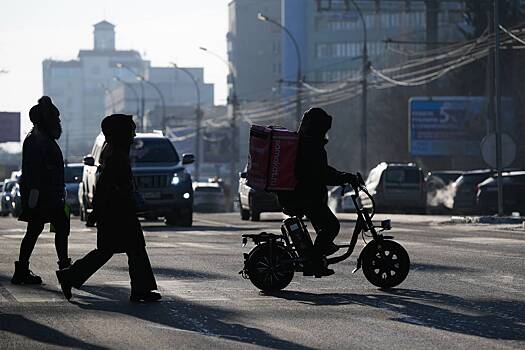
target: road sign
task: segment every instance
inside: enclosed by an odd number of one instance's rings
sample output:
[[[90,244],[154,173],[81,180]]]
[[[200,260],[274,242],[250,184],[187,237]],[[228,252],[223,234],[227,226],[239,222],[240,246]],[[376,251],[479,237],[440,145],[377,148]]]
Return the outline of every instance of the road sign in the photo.
[[[20,112],[0,112],[0,142],[20,142]]]
[[[491,167],[495,170],[497,168],[496,153],[496,133],[492,133],[483,138],[481,145],[481,150],[484,161]],[[508,134],[502,133],[502,168],[508,167],[514,162],[516,155],[516,144],[512,138]]]
[[[452,155],[473,156],[479,156],[480,151],[479,143],[486,134],[486,99],[482,97],[463,97],[414,97],[409,100],[409,152],[415,156],[448,156]],[[511,98],[504,98],[502,102],[502,122],[505,131],[512,135],[515,121],[512,102]]]

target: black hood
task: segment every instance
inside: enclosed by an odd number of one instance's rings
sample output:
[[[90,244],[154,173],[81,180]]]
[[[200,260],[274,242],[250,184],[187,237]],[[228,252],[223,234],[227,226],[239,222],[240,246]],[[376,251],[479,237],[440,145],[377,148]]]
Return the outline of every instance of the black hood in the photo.
[[[308,137],[322,139],[324,140],[327,132],[330,130],[332,123],[332,117],[321,108],[312,108],[305,112],[304,114],[298,131],[300,136],[304,137]]]

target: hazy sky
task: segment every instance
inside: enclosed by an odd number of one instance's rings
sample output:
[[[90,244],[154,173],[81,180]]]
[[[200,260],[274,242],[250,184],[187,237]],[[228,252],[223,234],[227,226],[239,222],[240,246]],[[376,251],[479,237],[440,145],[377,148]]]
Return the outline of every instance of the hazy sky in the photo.
[[[30,126],[28,111],[42,94],[42,60],[46,58],[61,59],[76,59],[79,49],[93,49],[93,25],[104,19],[116,25],[116,49],[134,49],[138,51],[155,66],[166,66],[172,61],[183,66],[194,66],[205,67],[205,82],[215,83],[215,102],[221,104],[226,101],[226,83],[227,67],[215,58],[199,50],[198,46],[204,46],[224,57],[226,56],[226,35],[228,28],[228,0],[88,0],[2,0],[0,19],[0,69],[8,70],[9,74],[0,74],[0,111],[22,111],[22,130],[27,131]]]

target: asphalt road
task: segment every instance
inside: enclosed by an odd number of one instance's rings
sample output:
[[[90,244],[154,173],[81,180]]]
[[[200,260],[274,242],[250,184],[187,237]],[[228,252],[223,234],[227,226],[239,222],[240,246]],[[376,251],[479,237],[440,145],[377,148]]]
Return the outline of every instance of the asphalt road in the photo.
[[[525,231],[502,226],[472,225],[448,225],[443,217],[394,215],[392,233],[411,255],[412,268],[407,280],[396,289],[382,291],[369,284],[361,272],[351,275],[357,255],[335,266],[336,275],[320,279],[297,275],[287,289],[273,295],[263,295],[238,274],[242,266],[242,253],[251,247],[242,248],[240,234],[265,230],[279,232],[280,215],[263,215],[263,221],[256,223],[240,221],[237,214],[198,214],[191,229],[169,228],[158,222],[143,222],[149,253],[163,298],[162,302],[144,305],[129,304],[129,281],[125,255],[117,255],[79,290],[75,290],[71,304],[62,297],[54,272],[56,264],[52,233],[43,233],[33,254],[32,269],[43,277],[45,284],[37,287],[14,286],[9,283],[25,226],[11,218],[0,218],[0,345],[2,349],[68,348],[91,349],[250,349],[260,348],[297,349],[525,349]],[[95,247],[95,232],[75,220],[70,238],[70,252],[74,260]],[[343,241],[353,227],[353,216],[345,214],[339,239]],[[359,241],[356,251],[364,245]]]

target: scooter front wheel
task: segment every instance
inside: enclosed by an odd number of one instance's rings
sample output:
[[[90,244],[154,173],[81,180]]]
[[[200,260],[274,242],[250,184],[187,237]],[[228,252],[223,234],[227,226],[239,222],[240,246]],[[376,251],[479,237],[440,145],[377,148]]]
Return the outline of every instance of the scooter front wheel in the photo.
[[[390,240],[383,240],[379,242],[373,240],[365,246],[361,255],[363,272],[367,280],[374,285],[381,288],[392,288],[402,283],[407,276],[410,268],[410,260],[407,251],[397,242]]]
[[[292,258],[286,249],[280,244],[276,244],[264,243],[255,247],[250,253],[247,260],[247,273],[249,278],[253,285],[265,292],[277,291],[285,288],[292,281],[294,274],[294,267],[292,262]]]

